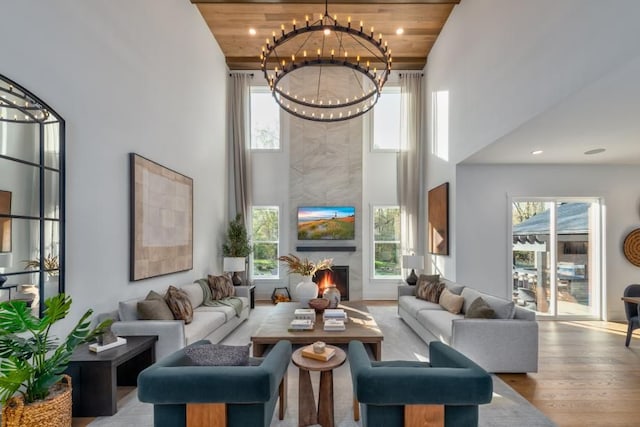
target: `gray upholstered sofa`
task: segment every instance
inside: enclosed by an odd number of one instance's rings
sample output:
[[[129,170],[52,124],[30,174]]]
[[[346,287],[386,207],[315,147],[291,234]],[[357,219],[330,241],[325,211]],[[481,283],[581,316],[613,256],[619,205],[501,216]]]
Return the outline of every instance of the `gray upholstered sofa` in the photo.
[[[194,310],[192,323],[186,324],[181,320],[138,320],[137,303],[140,299],[132,299],[119,302],[118,310],[113,312],[99,315],[98,320],[106,315],[116,319],[111,328],[113,332],[121,336],[158,335],[158,340],[155,348],[157,360],[199,340],[206,339],[214,343],[218,343],[244,321],[248,318],[250,309],[249,286],[235,286],[235,292],[242,302],[242,308],[238,316],[235,309],[229,306],[203,306],[204,296],[201,286],[197,283],[193,283],[178,287],[186,292]]]
[[[416,286],[398,285],[398,315],[427,343],[437,340],[448,344],[468,357],[489,372],[537,372],[538,364],[538,325],[535,317],[535,313],[517,306],[511,301],[483,293],[472,288],[444,279],[440,279],[452,293],[465,297],[461,314],[453,314],[445,310],[438,304],[415,298]],[[497,319],[465,319],[464,312],[477,297],[481,297],[496,313]]]

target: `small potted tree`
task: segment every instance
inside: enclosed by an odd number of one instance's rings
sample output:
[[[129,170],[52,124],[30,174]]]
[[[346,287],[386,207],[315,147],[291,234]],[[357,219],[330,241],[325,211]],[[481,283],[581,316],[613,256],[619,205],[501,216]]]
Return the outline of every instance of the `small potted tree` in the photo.
[[[35,317],[24,301],[7,301],[0,304],[0,394],[0,401],[2,405],[2,418],[4,426],[21,426],[34,427],[71,425],[71,395],[70,378],[63,374],[67,367],[74,349],[79,345],[92,340],[102,334],[112,322],[110,318],[92,329],[90,325],[90,317],[93,312],[88,309],[64,340],[60,343],[58,338],[51,336],[51,329],[54,324],[67,316],[72,302],[71,297],[60,294],[46,299],[42,318]]]
[[[243,282],[237,274],[238,272],[245,271],[246,257],[250,255],[252,251],[252,247],[249,239],[245,225],[242,220],[242,216],[238,214],[235,219],[230,222],[227,231],[226,240],[222,247],[224,259],[224,268],[225,272],[233,273],[232,281],[235,286],[239,285]]]

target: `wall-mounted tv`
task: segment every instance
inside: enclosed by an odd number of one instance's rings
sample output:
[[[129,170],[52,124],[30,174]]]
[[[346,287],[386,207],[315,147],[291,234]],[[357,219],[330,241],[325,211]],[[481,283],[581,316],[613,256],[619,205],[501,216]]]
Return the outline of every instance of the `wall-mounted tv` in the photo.
[[[351,206],[305,206],[298,208],[298,221],[297,226],[298,240],[355,240],[355,207]]]

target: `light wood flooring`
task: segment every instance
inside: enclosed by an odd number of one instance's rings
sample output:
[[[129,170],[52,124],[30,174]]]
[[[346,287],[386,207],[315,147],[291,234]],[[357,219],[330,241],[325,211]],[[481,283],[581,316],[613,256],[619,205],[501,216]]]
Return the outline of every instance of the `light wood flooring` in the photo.
[[[499,374],[501,378],[560,427],[581,426],[640,426],[640,331],[636,331],[629,348],[624,347],[626,324],[610,322],[584,321],[539,321],[539,372],[534,374]],[[94,418],[74,418],[73,427],[86,426]],[[390,305],[396,302],[384,301],[369,301],[369,305]],[[130,391],[125,389],[119,393]]]
[[[501,378],[548,417],[560,426],[640,426],[640,334],[636,330],[629,348],[625,347],[626,324],[609,322],[583,321],[539,321],[539,372],[534,374],[499,374]]]

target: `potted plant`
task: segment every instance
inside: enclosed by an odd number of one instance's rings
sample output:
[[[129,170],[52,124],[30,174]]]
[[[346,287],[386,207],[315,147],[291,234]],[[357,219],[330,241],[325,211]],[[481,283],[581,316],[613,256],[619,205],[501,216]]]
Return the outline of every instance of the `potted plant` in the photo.
[[[44,259],[44,269],[47,271],[48,277],[54,277],[58,276],[59,270],[59,264],[58,257],[48,254]],[[40,269],[40,258],[30,260],[24,260],[21,262],[25,263],[25,270],[30,269]]]
[[[303,306],[306,306],[310,300],[318,297],[318,285],[312,281],[313,276],[317,271],[326,270],[331,270],[333,259],[325,259],[315,262],[311,261],[307,258],[302,259],[292,254],[280,256],[278,260],[287,264],[289,274],[294,273],[299,274],[303,276],[303,281],[296,286],[296,296]]]
[[[3,426],[17,426],[70,425],[71,417],[71,399],[70,378],[63,374],[76,347],[101,335],[112,322],[111,318],[90,329],[90,317],[94,311],[88,309],[64,340],[60,344],[58,338],[51,336],[51,329],[54,324],[67,316],[72,302],[71,297],[59,294],[46,300],[42,319],[34,316],[24,301],[13,300],[0,303],[0,392]]]
[[[234,274],[232,280],[234,285],[241,285],[241,280],[237,275],[237,271],[245,271],[246,257],[250,255],[252,251],[252,247],[249,239],[245,225],[239,213],[234,220],[230,222],[227,231],[226,240],[222,247],[223,255],[225,257],[224,264],[230,266],[234,266],[234,271],[227,271]],[[238,270],[239,266],[242,266],[242,270]]]

